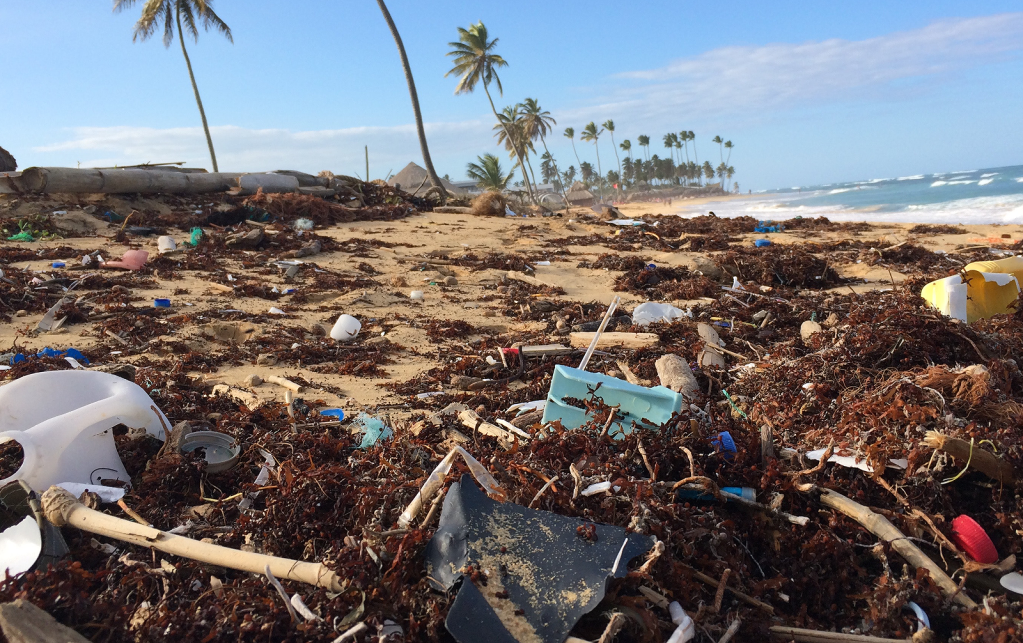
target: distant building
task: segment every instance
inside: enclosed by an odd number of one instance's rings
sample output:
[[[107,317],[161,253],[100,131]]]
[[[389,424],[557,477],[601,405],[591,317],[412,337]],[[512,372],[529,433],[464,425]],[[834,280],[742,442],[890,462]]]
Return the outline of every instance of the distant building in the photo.
[[[395,186],[400,186],[400,189],[411,194],[415,193],[419,196],[423,196],[429,187],[428,174],[426,170],[411,161],[407,166],[387,181],[388,185]],[[468,194],[467,190],[447,180],[441,179],[442,186],[453,196],[464,196]]]
[[[587,207],[592,206],[596,203],[596,199],[592,193],[587,190],[582,182],[576,181],[568,192],[567,197],[570,205]]]

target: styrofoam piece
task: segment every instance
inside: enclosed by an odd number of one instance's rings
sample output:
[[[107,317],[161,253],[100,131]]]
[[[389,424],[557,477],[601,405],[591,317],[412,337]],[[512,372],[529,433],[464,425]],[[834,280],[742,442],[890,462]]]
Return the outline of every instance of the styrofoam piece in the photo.
[[[828,461],[849,468],[856,468],[869,473],[873,473],[873,469],[867,462],[866,458],[860,458],[854,455],[840,455],[836,453],[830,457]],[[890,459],[888,465],[889,468],[901,469],[905,470],[908,466],[908,459]],[[809,459],[819,461],[826,449],[818,449],[809,452],[805,455]]]
[[[0,576],[6,571],[13,577],[30,570],[40,555],[42,548],[42,536],[39,525],[34,517],[29,515],[14,525],[0,532]]]
[[[346,314],[341,314],[337,320],[330,332],[330,337],[337,341],[345,342],[350,341],[356,337],[361,329],[361,322],[353,316]]]
[[[93,484],[86,484],[75,482],[60,482],[56,485],[79,497],[86,491],[95,493],[103,503],[114,503],[123,498],[125,494],[125,489],[120,487],[115,487]]]
[[[61,480],[95,485],[104,479],[131,481],[116,451],[112,429],[120,423],[132,428],[142,428],[158,439],[165,440],[165,428],[170,426],[168,420],[142,388],[115,375],[93,371],[70,370],[41,372],[26,376],[0,388],[0,442],[16,440],[24,450],[23,464],[13,475],[0,481],[0,485],[19,479],[40,493]]]
[[[544,400],[539,400],[514,404],[507,409],[507,412],[517,411],[517,416],[533,410],[545,410],[547,399]]]
[[[633,423],[642,426],[661,426],[682,408],[683,396],[662,386],[648,388],[631,384],[626,381],[561,365],[555,368],[542,420],[544,423],[559,420],[566,429],[577,428],[591,419],[585,410],[564,402],[564,398],[588,399],[591,392],[600,386],[598,394],[607,405],[618,407],[616,419],[608,433],[619,439],[631,433]]]
[[[175,251],[177,248],[175,238],[165,235],[157,238],[158,252],[162,254]]]
[[[632,319],[634,325],[645,326],[657,322],[666,322],[670,323],[676,319],[687,317],[691,318],[693,314],[689,311],[684,311],[669,304],[652,302],[646,302],[636,306],[633,312]]]

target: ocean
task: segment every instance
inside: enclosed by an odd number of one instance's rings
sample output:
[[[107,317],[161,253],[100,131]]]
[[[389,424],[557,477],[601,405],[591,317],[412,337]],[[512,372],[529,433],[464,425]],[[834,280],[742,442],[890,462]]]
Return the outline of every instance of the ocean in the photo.
[[[1023,224],[1023,165],[1005,167],[877,179],[813,186],[800,186],[757,192],[742,199],[724,200],[688,207],[682,201],[678,211],[683,217],[713,211],[717,215],[730,217],[747,215],[763,220],[783,220],[799,216],[808,217],[824,216],[833,221],[875,221],[980,224]]]

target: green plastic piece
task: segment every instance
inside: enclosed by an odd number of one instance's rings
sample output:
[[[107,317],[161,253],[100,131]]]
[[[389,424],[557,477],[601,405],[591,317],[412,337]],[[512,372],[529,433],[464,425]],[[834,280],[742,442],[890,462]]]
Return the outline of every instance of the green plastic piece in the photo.
[[[32,233],[28,231],[23,231],[7,238],[8,241],[22,241],[31,242],[36,240]]]

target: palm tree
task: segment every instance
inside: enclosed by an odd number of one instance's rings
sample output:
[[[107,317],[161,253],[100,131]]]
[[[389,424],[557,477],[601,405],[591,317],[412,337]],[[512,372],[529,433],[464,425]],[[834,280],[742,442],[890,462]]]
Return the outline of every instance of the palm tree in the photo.
[[[174,37],[175,24],[199,111],[212,162],[214,173],[219,171],[207,120],[185,44],[182,20],[194,40],[198,41],[197,17],[202,24],[203,29],[208,31],[211,27],[223,34],[233,44],[233,39],[230,28],[212,9],[213,0],[145,0],[141,16],[134,26],[133,41],[145,41],[157,31],[162,21],[163,41],[165,47],[169,47]],[[114,0],[114,11],[118,12],[133,6],[136,0]]]
[[[721,146],[723,142],[723,139],[719,136],[715,136],[712,140],[713,143],[715,143],[719,144],[719,152],[721,157],[720,160],[722,163],[724,162],[723,157],[723,151],[721,150]]]
[[[627,155],[631,160],[631,141],[626,138],[619,146]]]
[[[433,166],[427,143],[416,87],[403,43],[395,24],[383,0],[377,0],[380,9],[396,43],[410,94],[418,136],[425,167],[433,187],[438,188],[443,196],[446,192]]]
[[[556,162],[546,146],[545,137],[552,131],[552,127],[556,122],[548,111],[543,110],[536,99],[527,98],[519,106],[523,115],[523,128],[527,137],[534,140],[539,137],[546,153],[553,165],[554,176],[560,176]],[[567,207],[567,195],[562,184],[562,192]]]
[[[580,164],[580,177],[584,183],[589,183],[593,176],[594,176],[594,172],[592,166],[589,162],[584,162]]]
[[[727,172],[727,165],[722,161],[716,169],[716,173],[720,180],[721,180],[720,185],[722,190],[724,190],[724,179]]]
[[[533,174],[529,155],[532,150],[532,144],[525,135],[522,116],[518,105],[505,107],[498,115],[499,122],[493,128],[499,145],[503,144],[510,152],[509,157],[520,160],[524,158],[529,169],[529,174],[525,171],[527,166],[522,166],[524,180],[528,187],[530,174]],[[535,185],[535,175],[532,181]]]
[[[508,64],[502,57],[492,53],[499,39],[490,40],[485,25],[481,21],[467,29],[458,27],[459,41],[448,43],[452,49],[447,55],[454,58],[454,67],[444,75],[458,74],[460,78],[454,94],[472,93],[478,84],[482,83],[495,118],[501,122],[488,88],[492,80],[497,86],[499,93],[503,95],[503,89],[496,69]],[[527,180],[526,187],[531,201],[536,201]],[[519,164],[524,167],[525,163],[519,154]],[[506,136],[513,137],[505,126]]]
[[[705,161],[701,167],[704,177],[711,181],[715,175],[714,169],[709,162],[710,161]]]
[[[662,141],[663,140],[664,147],[668,149],[672,159],[674,159],[674,155],[673,150],[674,144],[672,138],[672,134],[664,134]]]
[[[599,130],[595,123],[591,121],[584,128],[580,136],[582,141],[592,141],[595,146],[597,161],[597,171],[598,181],[603,176],[599,155],[599,147],[598,143],[599,135],[605,130],[601,129]],[[600,190],[601,200],[604,201],[602,180],[598,185]]]
[[[649,160],[649,146],[650,140],[649,136],[645,135],[638,135],[638,144],[645,149],[646,155],[646,160]]]
[[[604,129],[609,132],[612,139],[612,148],[615,154],[619,169],[618,176],[622,177],[622,167],[620,158],[618,154],[613,135],[615,130],[615,126],[613,120],[609,119],[603,124]],[[612,182],[613,185],[616,182]]]
[[[689,140],[693,142],[694,148],[694,162],[699,166],[698,156],[696,148],[696,139],[694,131],[688,131],[687,135]]]
[[[564,137],[571,139],[573,151],[577,159],[577,163],[581,166],[581,162],[578,156],[574,143],[574,136],[575,132],[573,127],[569,127],[564,130]]]
[[[724,143],[724,148],[729,150],[728,155],[724,162],[727,164],[729,163],[730,159],[731,152],[734,146],[732,142],[729,140]]]
[[[725,175],[730,182],[735,173],[735,171],[734,167],[728,166],[725,171]]]
[[[475,180],[480,188],[497,191],[504,191],[514,175],[514,169],[505,176],[501,167],[499,159],[495,155],[488,153],[481,157],[477,157],[478,163],[471,162],[467,164],[466,174],[470,179]]]
[[[688,163],[689,159],[688,152],[688,143],[689,139],[687,131],[683,131],[678,134],[678,139],[682,142],[685,152],[686,162]]]

